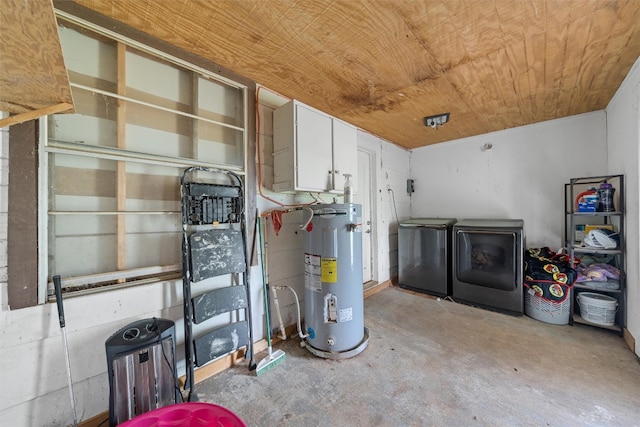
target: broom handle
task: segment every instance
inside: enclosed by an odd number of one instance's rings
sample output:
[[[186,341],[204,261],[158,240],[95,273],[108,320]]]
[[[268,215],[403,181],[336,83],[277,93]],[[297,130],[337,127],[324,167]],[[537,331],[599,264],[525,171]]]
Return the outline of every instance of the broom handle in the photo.
[[[262,222],[262,218],[258,215],[258,231],[260,243],[261,251],[261,265],[263,285],[263,294],[265,314],[266,331],[266,335],[269,352],[271,352],[272,343],[271,342],[271,334],[270,317],[268,299],[268,295],[265,268],[266,270],[265,261],[265,257],[263,241]]]

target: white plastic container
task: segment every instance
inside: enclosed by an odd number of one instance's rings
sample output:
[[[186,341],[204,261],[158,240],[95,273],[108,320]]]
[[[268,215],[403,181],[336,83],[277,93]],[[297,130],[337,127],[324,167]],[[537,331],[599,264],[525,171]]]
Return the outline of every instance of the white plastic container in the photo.
[[[577,300],[580,307],[580,313],[583,319],[589,322],[601,325],[609,326],[614,325],[618,304],[615,298],[603,294],[588,292],[582,292],[577,295]]]

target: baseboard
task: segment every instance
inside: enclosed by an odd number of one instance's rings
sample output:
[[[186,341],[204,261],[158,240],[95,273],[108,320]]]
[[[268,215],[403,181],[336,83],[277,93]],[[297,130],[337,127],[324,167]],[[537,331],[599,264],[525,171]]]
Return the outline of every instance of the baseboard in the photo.
[[[392,279],[379,283],[376,284],[374,283],[366,287],[364,291],[364,299],[365,299],[381,291],[390,287],[394,286],[394,283]]]
[[[625,328],[623,330],[623,338],[625,342],[629,348],[632,352],[636,353],[635,346],[635,339],[632,335],[628,330],[629,329]]]
[[[109,427],[109,412],[105,411],[95,416],[83,421],[80,421],[78,424],[79,427]]]

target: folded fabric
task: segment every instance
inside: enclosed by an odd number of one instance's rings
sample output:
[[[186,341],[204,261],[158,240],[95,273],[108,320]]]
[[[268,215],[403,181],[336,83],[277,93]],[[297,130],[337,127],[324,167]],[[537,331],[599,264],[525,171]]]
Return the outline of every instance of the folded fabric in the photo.
[[[612,262],[614,258],[614,255],[608,254],[585,254],[580,256],[580,264],[585,266],[594,264],[599,263],[608,264]]]
[[[597,290],[615,290],[620,288],[620,282],[616,280],[609,280],[605,281],[590,281],[580,282],[580,285],[585,286]]]
[[[602,263],[596,263],[587,266],[583,265],[578,266],[578,276],[576,280],[578,283],[589,281],[606,281],[611,279],[614,280],[619,280],[620,276],[620,270],[611,265]]]

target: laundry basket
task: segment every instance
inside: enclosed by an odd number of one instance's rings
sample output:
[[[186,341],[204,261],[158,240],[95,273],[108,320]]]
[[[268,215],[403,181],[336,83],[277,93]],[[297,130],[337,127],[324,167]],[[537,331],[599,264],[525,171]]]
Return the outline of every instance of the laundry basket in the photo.
[[[577,271],[573,268],[574,262],[564,253],[557,253],[546,247],[541,248],[529,248],[525,253],[525,278],[524,282],[525,292],[525,314],[537,320],[552,324],[565,325],[569,323],[571,308],[571,288],[577,276]]]
[[[614,325],[618,304],[615,298],[603,294],[588,292],[582,292],[577,295],[577,299],[580,309],[580,313],[583,319],[589,322],[601,325],[609,326]]]
[[[565,298],[564,301],[560,302],[553,301],[539,296],[532,292],[525,292],[525,314],[535,319],[546,323],[562,325],[568,324],[570,312],[570,298]]]

